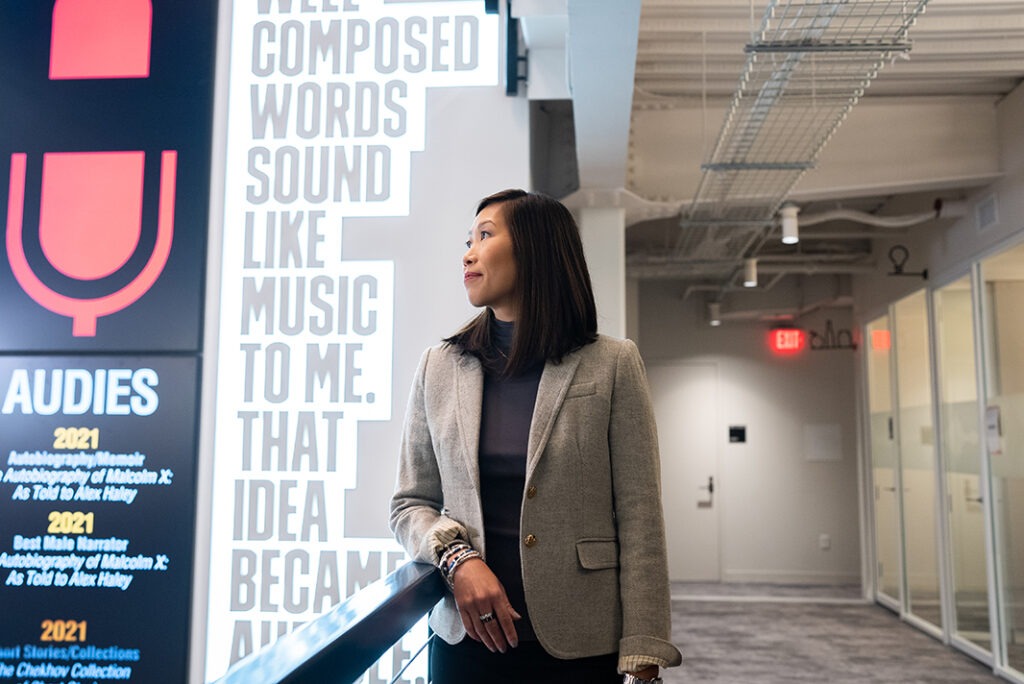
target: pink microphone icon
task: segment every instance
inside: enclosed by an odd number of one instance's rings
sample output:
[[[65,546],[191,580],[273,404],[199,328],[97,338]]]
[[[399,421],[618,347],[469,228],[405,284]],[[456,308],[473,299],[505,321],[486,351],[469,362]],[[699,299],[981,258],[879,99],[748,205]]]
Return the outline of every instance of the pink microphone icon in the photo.
[[[99,280],[118,272],[135,253],[141,236],[145,153],[141,151],[106,151],[98,152],[52,152],[43,154],[38,230],[43,256],[55,270],[68,278],[82,282]],[[51,17],[50,80],[149,78],[153,14],[151,0],[55,0]],[[72,334],[77,337],[95,337],[98,318],[125,309],[145,294],[154,284],[167,263],[173,237],[177,152],[162,152],[156,244],[146,264],[131,282],[114,293],[97,297],[79,297],[55,291],[34,272],[25,253],[23,231],[27,157],[25,153],[12,153],[6,247],[12,271],[25,293],[46,309],[72,318]]]
[[[123,266],[135,252],[141,235],[144,165],[145,154],[141,151],[113,151],[44,153],[39,218],[39,240],[44,256],[57,271],[72,279],[91,281],[113,274]],[[93,298],[80,298],[56,292],[36,275],[26,257],[23,238],[23,226],[27,159],[24,153],[12,153],[6,243],[8,258],[17,281],[28,295],[46,309],[72,318],[72,335],[78,337],[95,337],[98,318],[120,311],[134,303],[152,287],[166,265],[173,239],[177,152],[165,150],[162,154],[156,243],[146,264],[132,281],[115,293]]]
[[[153,10],[150,0],[56,0],[52,14],[50,78],[54,80],[77,79],[143,78],[149,77]]]

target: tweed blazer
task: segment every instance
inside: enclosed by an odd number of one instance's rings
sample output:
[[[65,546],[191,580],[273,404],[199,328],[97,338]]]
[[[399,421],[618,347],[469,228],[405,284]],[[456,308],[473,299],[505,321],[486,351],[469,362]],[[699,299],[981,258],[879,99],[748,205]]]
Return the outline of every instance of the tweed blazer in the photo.
[[[559,363],[546,363],[540,380],[528,440],[526,483],[521,509],[521,560],[526,602],[538,640],[548,653],[560,658],[576,658],[618,652],[621,657],[650,656],[671,666],[680,663],[680,652],[670,643],[671,619],[657,437],[644,368],[634,343],[600,335],[597,341],[567,356]],[[390,523],[400,543],[415,560],[437,565],[442,547],[458,537],[470,542],[486,559],[478,460],[483,374],[479,360],[448,344],[429,348],[421,358],[408,403]],[[454,598],[450,594],[431,611],[430,627],[447,642],[456,643],[466,635]]]

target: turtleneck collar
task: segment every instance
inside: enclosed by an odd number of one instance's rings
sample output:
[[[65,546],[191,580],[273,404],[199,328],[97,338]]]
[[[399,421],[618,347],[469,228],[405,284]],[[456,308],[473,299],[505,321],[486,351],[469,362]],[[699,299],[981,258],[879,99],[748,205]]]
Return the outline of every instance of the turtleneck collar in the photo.
[[[491,325],[492,340],[495,346],[503,352],[508,353],[511,349],[514,335],[515,323],[502,321],[492,316]]]

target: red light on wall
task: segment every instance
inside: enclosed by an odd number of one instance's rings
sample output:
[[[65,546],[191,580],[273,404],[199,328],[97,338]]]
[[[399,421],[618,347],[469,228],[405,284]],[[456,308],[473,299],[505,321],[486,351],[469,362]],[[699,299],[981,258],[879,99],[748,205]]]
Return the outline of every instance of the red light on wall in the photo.
[[[879,351],[889,351],[891,348],[891,335],[889,330],[873,330],[871,333],[871,344],[872,350]]]
[[[777,354],[792,354],[802,351],[806,345],[806,335],[803,330],[796,328],[777,328],[769,332],[769,346],[772,351]]]

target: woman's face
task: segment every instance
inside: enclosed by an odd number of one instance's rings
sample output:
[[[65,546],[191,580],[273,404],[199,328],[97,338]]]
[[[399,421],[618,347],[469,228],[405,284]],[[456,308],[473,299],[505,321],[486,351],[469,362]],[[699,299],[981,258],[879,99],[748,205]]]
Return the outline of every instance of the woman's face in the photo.
[[[514,255],[511,231],[505,219],[502,203],[487,206],[477,215],[469,234],[466,251],[463,258],[464,272],[464,283],[470,303],[474,306],[491,308],[496,318],[503,321],[514,321],[516,316],[514,295],[516,284],[516,261]]]

